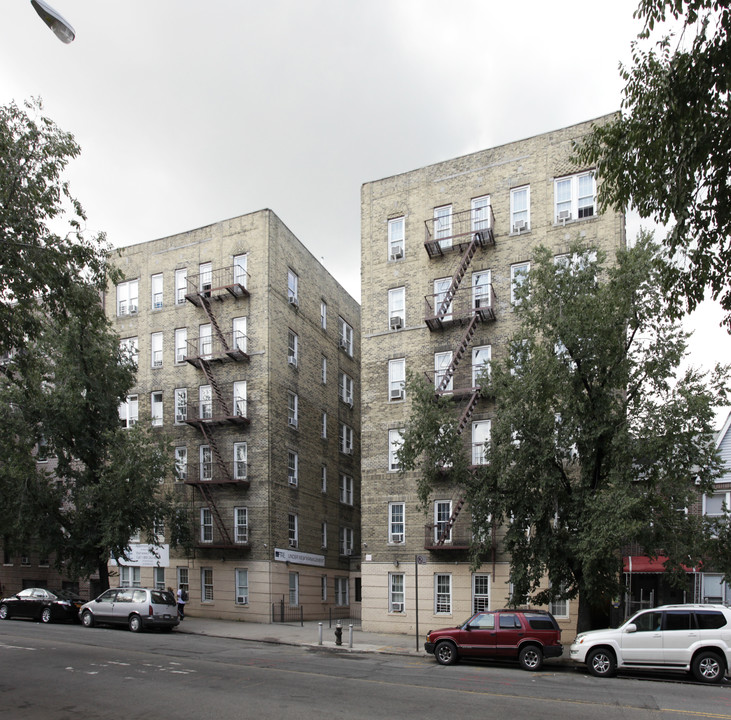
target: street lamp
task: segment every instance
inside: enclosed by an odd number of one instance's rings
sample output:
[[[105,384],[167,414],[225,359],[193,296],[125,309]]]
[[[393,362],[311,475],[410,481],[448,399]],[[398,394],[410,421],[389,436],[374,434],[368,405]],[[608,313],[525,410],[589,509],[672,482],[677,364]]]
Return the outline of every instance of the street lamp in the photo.
[[[31,0],[31,3],[37,13],[48,27],[50,28],[61,41],[67,44],[72,42],[75,37],[75,32],[72,26],[54,9],[43,0]]]

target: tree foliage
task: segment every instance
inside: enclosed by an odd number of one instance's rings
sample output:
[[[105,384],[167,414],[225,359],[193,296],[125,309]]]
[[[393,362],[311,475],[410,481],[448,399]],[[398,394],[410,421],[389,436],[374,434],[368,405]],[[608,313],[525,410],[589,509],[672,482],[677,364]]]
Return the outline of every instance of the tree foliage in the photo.
[[[495,361],[482,387],[485,398],[495,398],[490,441],[485,451],[486,465],[466,468],[464,441],[459,442],[445,402],[434,403],[433,390],[414,377],[408,387],[413,405],[400,456],[404,470],[420,469],[420,497],[424,505],[435,486],[434,452],[427,449],[429,437],[443,427],[451,437],[446,446],[454,455],[439,462],[453,468],[452,477],[462,485],[472,515],[475,565],[484,554],[481,538],[490,538],[493,523],[510,558],[515,600],[529,596],[537,603],[579,595],[579,628],[589,627],[591,611],[620,593],[621,548],[637,542],[651,554],[668,556],[667,572],[682,577],[684,566],[696,564],[706,552],[723,552],[717,543],[709,543],[709,533],[702,517],[684,513],[722,472],[714,447],[714,408],[726,402],[728,367],[718,367],[708,376],[690,368],[677,377],[688,339],[675,320],[675,300],[664,295],[659,281],[664,268],[652,239],[643,235],[634,248],[619,253],[616,263],[608,267],[604,256],[576,243],[559,263],[546,248],[539,248],[532,259],[530,283],[519,291],[520,303],[516,308],[522,326],[510,342],[511,351]]]
[[[633,43],[631,68],[619,68],[625,84],[621,115],[613,122],[596,128],[577,149],[578,162],[595,166],[602,182],[599,192],[601,205],[623,209],[633,205],[641,215],[670,228],[665,243],[672,262],[664,267],[663,280],[667,290],[684,294],[688,310],[694,309],[708,290],[727,312],[725,323],[731,325],[731,207],[731,124],[729,120],[729,91],[731,87],[731,48],[728,41],[731,18],[728,0],[642,0],[635,15],[645,20],[639,41]],[[658,24],[673,20],[680,23],[680,33],[664,35],[647,50],[645,41]]]
[[[188,524],[173,496],[163,492],[159,482],[171,472],[172,456],[167,442],[147,428],[121,429],[118,408],[136,381],[136,368],[120,349],[119,340],[106,318],[99,294],[115,276],[102,235],[86,240],[82,232],[83,210],[61,177],[68,160],[79,153],[73,138],[45,118],[34,119],[14,105],[0,109],[0,348],[4,357],[0,365],[0,533],[18,549],[36,546],[41,555],[53,555],[60,571],[75,578],[99,571],[102,586],[108,584],[107,565],[109,558],[124,559],[131,537],[137,533],[156,544],[155,528],[164,525],[173,544],[187,540]],[[60,227],[65,205],[70,206],[69,232],[63,237],[49,230],[49,223]],[[29,111],[41,111],[40,102],[26,106]],[[38,462],[38,452],[49,457],[49,462]]]

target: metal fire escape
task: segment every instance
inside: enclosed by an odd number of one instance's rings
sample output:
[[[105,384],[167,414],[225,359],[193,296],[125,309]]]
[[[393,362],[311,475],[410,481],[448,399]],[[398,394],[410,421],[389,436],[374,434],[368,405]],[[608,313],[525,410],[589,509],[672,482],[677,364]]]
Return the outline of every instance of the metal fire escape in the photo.
[[[223,333],[213,308],[214,303],[221,303],[228,298],[248,298],[246,273],[238,265],[208,271],[187,278],[187,289],[185,299],[203,310],[212,330],[211,334],[189,340],[185,361],[202,371],[212,395],[189,403],[183,421],[199,430],[211,452],[211,462],[203,464],[202,458],[198,473],[189,474],[186,484],[197,486],[205,506],[209,509],[218,534],[218,542],[201,544],[201,547],[231,547],[235,544],[217,506],[214,488],[226,484],[248,484],[248,480],[240,478],[238,472],[233,472],[235,459],[229,464],[224,459],[217,440],[217,430],[226,425],[248,426],[246,398],[226,397],[217,379],[214,367],[220,367],[223,363],[248,361],[247,337],[239,332]]]
[[[494,246],[494,217],[489,204],[478,218],[474,210],[452,214],[446,227],[435,219],[427,219],[425,248],[430,258],[440,258],[449,253],[461,253],[448,287],[425,298],[425,323],[431,332],[440,332],[457,327],[463,330],[453,350],[449,364],[434,377],[435,396],[449,395],[459,404],[458,433],[462,433],[467,426],[479,399],[480,389],[472,382],[470,369],[468,383],[464,378],[464,373],[457,375],[460,363],[469,349],[478,324],[495,321],[495,298],[492,284],[477,287],[470,285],[463,288],[462,284],[475,256],[481,249]],[[425,549],[463,549],[469,546],[468,540],[453,537],[453,529],[466,500],[461,497],[455,502],[450,518],[444,523],[426,526]]]

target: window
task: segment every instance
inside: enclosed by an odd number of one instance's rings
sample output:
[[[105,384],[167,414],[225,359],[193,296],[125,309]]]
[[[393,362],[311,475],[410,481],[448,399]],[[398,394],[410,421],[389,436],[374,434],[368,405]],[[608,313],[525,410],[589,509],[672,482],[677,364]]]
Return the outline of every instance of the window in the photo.
[[[344,556],[348,556],[352,555],[353,547],[353,529],[346,527],[340,527],[340,555]]]
[[[212,287],[212,263],[208,262],[199,264],[199,291],[207,296],[210,296],[210,291]]]
[[[435,542],[439,542],[441,538],[445,542],[451,542],[451,532],[450,521],[452,510],[452,505],[451,501],[435,501],[434,506],[434,524]]]
[[[247,287],[248,274],[247,270],[248,262],[248,258],[247,254],[233,256],[233,283],[241,286],[246,289]]]
[[[321,431],[321,435],[322,439],[327,439],[327,411],[322,411]]]
[[[236,543],[244,544],[248,542],[248,509],[245,507],[234,507],[234,537]]]
[[[435,390],[452,391],[453,387],[453,374],[447,374],[452,362],[452,350],[434,354]]]
[[[296,368],[298,365],[298,335],[290,329],[288,332],[288,362],[291,366]]]
[[[402,544],[405,539],[405,503],[401,502],[391,502],[389,505],[388,543]]]
[[[324,331],[327,327],[327,304],[323,299],[321,302],[321,327]]]
[[[179,446],[175,448],[175,477],[176,481],[185,481],[187,478],[187,446]]]
[[[490,439],[491,425],[490,419],[472,422],[472,465],[482,465],[486,463],[486,446]]]
[[[484,231],[489,229],[491,225],[490,196],[482,196],[471,200],[471,228],[472,232]]]
[[[487,308],[491,307],[491,270],[487,270],[473,273],[472,278],[473,309]]]
[[[141,576],[140,567],[132,566],[123,566],[119,565],[119,587],[141,587]]]
[[[247,353],[247,316],[237,317],[232,319],[232,346],[243,353]]]
[[[290,485],[294,486],[298,486],[298,453],[293,451],[288,451],[288,481]]]
[[[337,577],[334,579],[335,591],[335,602],[337,606],[349,606],[349,592],[348,577]]]
[[[199,473],[199,479],[202,481],[210,481],[212,478],[212,452],[210,446],[206,445],[202,445],[199,449],[200,462]]]
[[[174,393],[175,419],[175,424],[181,424],[185,422],[187,418],[187,388],[175,388]]]
[[[388,291],[388,306],[389,328],[392,330],[397,330],[405,327],[405,287],[399,287]]]
[[[178,365],[184,362],[187,356],[187,328],[179,328],[175,330],[175,361]]]
[[[452,608],[451,604],[452,592],[452,578],[451,574],[435,574],[435,614],[450,614]]]
[[[289,512],[288,519],[288,542],[290,548],[298,548],[298,516],[295,514]]]
[[[584,219],[596,215],[596,184],[593,171],[554,180],[555,222],[564,222],[575,219]]]
[[[491,349],[490,345],[478,346],[472,348],[472,386],[477,388],[490,377]]]
[[[473,612],[475,613],[484,611],[489,609],[489,599],[490,575],[485,573],[474,573],[472,582],[473,588]]]
[[[327,549],[327,522],[324,520],[321,524],[321,549]]]
[[[404,399],[405,395],[405,358],[389,360],[388,370],[389,374],[389,401],[399,401]]]
[[[327,466],[322,464],[321,469],[321,492],[326,494],[327,490]]]
[[[353,329],[346,321],[339,317],[339,333],[340,337],[339,341],[340,347],[344,349],[348,355],[352,357],[353,353]]]
[[[128,359],[136,368],[138,365],[138,357],[139,353],[138,346],[138,337],[131,337],[120,340],[120,349],[125,359]]]
[[[554,617],[565,618],[569,617],[568,604],[568,599],[553,599],[549,606],[549,610]],[[565,587],[562,585],[560,589],[561,592],[565,591]]]
[[[161,332],[151,333],[151,366],[154,368],[162,367],[163,363],[163,333]]]
[[[213,568],[201,568],[201,602],[209,602],[213,601],[214,597],[213,574]]]
[[[344,474],[340,474],[340,502],[347,505],[353,505],[353,478]]]
[[[405,243],[405,217],[400,217],[388,220],[388,238],[389,260],[397,260],[404,257]]]
[[[187,291],[187,268],[175,270],[175,291],[176,305],[184,304]]]
[[[248,605],[249,593],[248,569],[235,569],[235,581],[236,605]]]
[[[186,592],[189,592],[189,575],[187,567],[177,567],[177,587],[178,587]]]
[[[152,427],[159,427],[163,425],[163,392],[153,392],[151,395],[151,409]]]
[[[451,248],[452,244],[452,209],[451,205],[439,207],[434,209],[434,237],[439,243],[440,248],[445,249]]]
[[[138,280],[131,280],[117,284],[117,316],[124,316],[130,314],[136,314],[138,311]]]
[[[434,314],[438,317],[444,320],[451,320],[452,316],[453,306],[451,299],[447,303],[448,295],[452,282],[452,277],[434,279],[433,285],[434,309]]]
[[[405,577],[403,573],[389,573],[389,601],[388,611],[391,613],[403,613],[405,609]]]
[[[158,590],[166,590],[165,581],[165,567],[154,567],[154,587]]]
[[[323,575],[320,577],[321,585],[321,601],[326,603],[327,599],[327,575]]]
[[[299,574],[296,572],[289,572],[289,606],[295,607],[299,605]]]
[[[207,358],[211,358],[213,349],[212,344],[212,327],[210,323],[199,325],[199,329],[198,352],[200,357]]]
[[[203,543],[211,543],[213,540],[213,521],[212,512],[210,508],[205,507],[200,509],[200,541]]]
[[[120,404],[119,409],[119,415],[121,427],[126,428],[134,426],[138,420],[138,395],[128,395],[125,402]]]
[[[233,383],[233,404],[232,408],[234,416],[239,417],[247,417],[247,381],[237,381]]]
[[[398,461],[397,454],[403,444],[402,430],[398,429],[390,429],[388,435],[389,449],[388,454],[389,472],[395,472],[401,469]]]
[[[327,358],[324,356],[322,356],[321,361],[321,376],[322,384],[327,384]]]
[[[298,275],[293,270],[289,269],[288,272],[288,299],[291,305],[296,307],[299,305],[298,294]]]
[[[351,407],[353,406],[353,381],[351,377],[345,373],[340,372],[339,375],[339,396],[342,401]]]
[[[163,309],[163,276],[161,272],[160,274],[151,275],[151,306],[153,310]]]
[[[292,428],[298,428],[298,395],[292,392],[288,392],[288,404],[287,408],[288,418],[288,425]]]
[[[212,419],[212,391],[210,385],[199,386],[199,419]]]
[[[520,302],[520,298],[518,295],[518,289],[521,288],[528,283],[530,267],[529,261],[511,266],[511,303],[517,306]]]
[[[234,479],[239,480],[243,480],[247,479],[248,466],[247,459],[247,442],[238,442],[233,444],[234,462]]]
[[[703,509],[704,515],[711,517],[722,518],[726,517],[731,509],[731,499],[728,492],[720,492],[704,496],[704,505]]]
[[[530,230],[530,186],[516,188],[511,190],[510,195],[510,233],[518,233]]]
[[[340,452],[349,455],[353,455],[353,429],[343,423],[340,424],[339,440]]]
[[[43,436],[41,436],[38,441],[37,446],[36,461],[40,463],[47,462],[49,457],[48,450],[48,440]]]

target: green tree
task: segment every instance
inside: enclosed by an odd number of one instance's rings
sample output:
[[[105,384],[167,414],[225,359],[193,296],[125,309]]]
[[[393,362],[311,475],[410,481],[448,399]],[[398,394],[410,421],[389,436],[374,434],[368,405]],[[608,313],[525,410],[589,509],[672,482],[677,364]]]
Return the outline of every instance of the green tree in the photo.
[[[666,290],[684,294],[688,311],[695,308],[708,290],[727,312],[725,323],[731,326],[731,286],[727,283],[731,272],[731,124],[729,120],[729,91],[731,87],[731,48],[728,41],[731,17],[728,0],[641,0],[635,16],[644,20],[643,30],[633,46],[631,68],[619,68],[625,84],[621,115],[613,122],[596,128],[577,149],[579,163],[595,166],[602,181],[599,191],[601,205],[619,208],[635,207],[641,216],[667,226],[669,230],[665,243],[672,262],[664,266],[663,279]],[[670,21],[680,25],[680,33],[663,37],[647,50],[644,43],[657,24]]]
[[[622,547],[637,541],[651,553],[668,556],[667,571],[678,582],[684,577],[683,566],[695,564],[706,551],[722,552],[717,543],[711,548],[703,519],[684,512],[719,477],[722,468],[714,449],[714,408],[725,402],[728,368],[719,366],[708,376],[690,368],[676,377],[688,337],[673,319],[676,309],[658,284],[664,266],[650,237],[642,236],[634,248],[619,253],[616,264],[607,268],[605,258],[578,243],[557,263],[547,248],[538,248],[532,260],[530,283],[520,290],[520,331],[510,340],[510,352],[492,366],[489,378],[483,378],[483,396],[495,399],[490,442],[485,452],[486,464],[471,469],[446,400],[434,401],[433,388],[412,376],[408,388],[413,404],[400,457],[404,470],[420,470],[419,495],[425,506],[436,481],[435,465],[451,467],[452,477],[463,486],[476,538],[491,538],[493,523],[510,558],[515,600],[528,596],[541,605],[558,598],[579,598],[579,630],[590,628],[592,611],[620,593]],[[472,559],[477,566],[486,549],[475,540]]]

